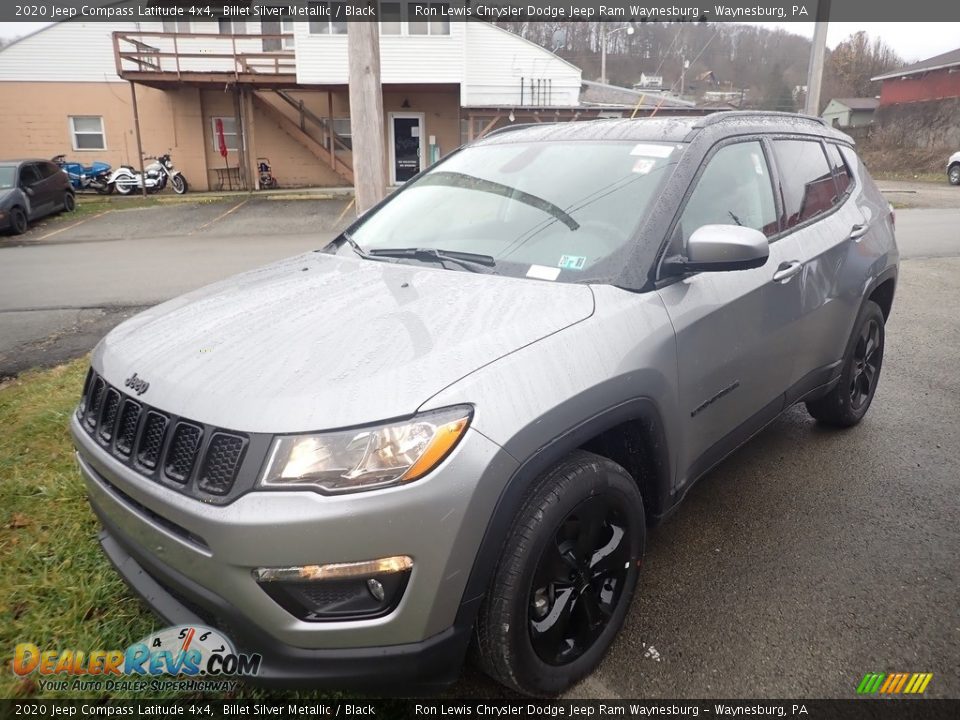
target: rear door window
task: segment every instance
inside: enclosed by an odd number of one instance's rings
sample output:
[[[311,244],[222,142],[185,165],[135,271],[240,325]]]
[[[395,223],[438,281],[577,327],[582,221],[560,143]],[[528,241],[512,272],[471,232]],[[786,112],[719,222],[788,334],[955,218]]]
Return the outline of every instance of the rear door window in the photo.
[[[29,187],[31,187],[37,184],[41,179],[40,174],[35,164],[31,163],[22,166],[20,173],[20,184]]]
[[[60,167],[48,162],[40,163],[39,166],[40,171],[43,178],[47,178],[54,177],[60,171]]]
[[[821,144],[818,140],[773,140],[779,169],[785,216],[785,230],[794,227],[828,211],[837,201],[837,193],[831,170]]]
[[[727,145],[719,149],[709,161],[683,211],[678,228],[679,239],[684,247],[691,234],[700,227],[711,224],[738,225],[759,230],[769,237],[777,233],[778,227],[773,191],[767,164],[760,142],[750,141]]]
[[[837,194],[840,199],[844,198],[848,192],[852,189],[853,183],[852,175],[843,158],[838,147],[832,143],[827,143],[826,145],[828,160],[833,171],[837,187]]]

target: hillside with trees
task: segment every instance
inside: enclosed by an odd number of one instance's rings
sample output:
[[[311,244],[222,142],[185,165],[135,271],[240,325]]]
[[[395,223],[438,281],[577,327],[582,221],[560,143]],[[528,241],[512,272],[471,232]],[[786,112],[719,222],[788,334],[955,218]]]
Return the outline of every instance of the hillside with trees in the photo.
[[[639,82],[641,74],[662,76],[664,89],[693,98],[700,98],[708,91],[742,92],[745,107],[794,111],[802,107],[810,48],[809,39],[782,29],[735,23],[637,23],[629,34],[626,23],[604,23],[607,34],[607,74],[609,83],[629,87]],[[874,96],[879,90],[868,81],[871,77],[904,63],[880,38],[871,41],[866,33],[858,32],[827,53],[821,108],[833,97]],[[601,24],[597,23],[565,22],[498,22],[500,26],[553,51],[582,69],[584,79],[597,80],[600,75]]]

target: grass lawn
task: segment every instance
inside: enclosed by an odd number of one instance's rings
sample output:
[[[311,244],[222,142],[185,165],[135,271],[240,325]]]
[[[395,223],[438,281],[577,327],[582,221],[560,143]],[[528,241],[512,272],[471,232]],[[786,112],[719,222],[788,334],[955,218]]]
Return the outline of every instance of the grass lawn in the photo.
[[[98,524],[88,505],[82,481],[74,461],[67,424],[76,405],[87,366],[86,357],[47,371],[31,371],[0,385],[0,529],[0,566],[4,572],[0,591],[0,654],[6,667],[0,674],[0,698],[136,697],[128,694],[40,691],[35,672],[23,679],[14,675],[9,666],[16,643],[31,642],[41,649],[122,650],[162,625],[124,585],[100,551],[97,541]],[[281,693],[242,688],[230,697],[316,697],[317,693]]]

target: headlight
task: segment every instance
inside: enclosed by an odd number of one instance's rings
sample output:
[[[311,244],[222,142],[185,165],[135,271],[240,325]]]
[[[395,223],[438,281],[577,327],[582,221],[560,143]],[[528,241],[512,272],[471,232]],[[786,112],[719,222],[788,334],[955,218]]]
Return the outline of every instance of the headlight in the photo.
[[[442,410],[424,413],[405,421],[358,429],[306,435],[276,437],[272,445],[266,469],[260,480],[261,486],[279,488],[311,488],[327,493],[345,493],[379,488],[414,481],[424,476],[440,463],[456,445],[465,432],[472,416],[472,407],[457,406]]]

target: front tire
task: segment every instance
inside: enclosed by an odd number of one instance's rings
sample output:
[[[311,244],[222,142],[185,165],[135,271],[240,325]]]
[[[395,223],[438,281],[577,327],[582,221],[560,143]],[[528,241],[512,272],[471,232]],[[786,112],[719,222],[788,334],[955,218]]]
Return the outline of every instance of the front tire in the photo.
[[[960,163],[955,163],[949,168],[948,173],[948,179],[951,185],[955,185],[956,186],[960,185]]]
[[[9,229],[10,234],[15,235],[22,235],[28,230],[28,219],[26,213],[22,207],[15,207],[10,210]]]
[[[476,654],[483,670],[497,681],[529,696],[556,696],[596,669],[623,623],[633,595],[645,541],[644,506],[634,479],[619,465],[592,453],[577,451],[543,474],[535,483],[513,523],[477,622]]]
[[[853,334],[848,344],[840,379],[836,387],[823,397],[806,403],[807,410],[818,422],[838,427],[850,427],[860,422],[870,407],[879,381],[883,357],[885,334],[885,322],[882,310],[875,302],[869,300],[864,304],[854,326]]]
[[[174,191],[178,194],[185,194],[188,189],[188,184],[186,180],[183,176],[178,174],[173,176],[171,179],[171,184]]]

